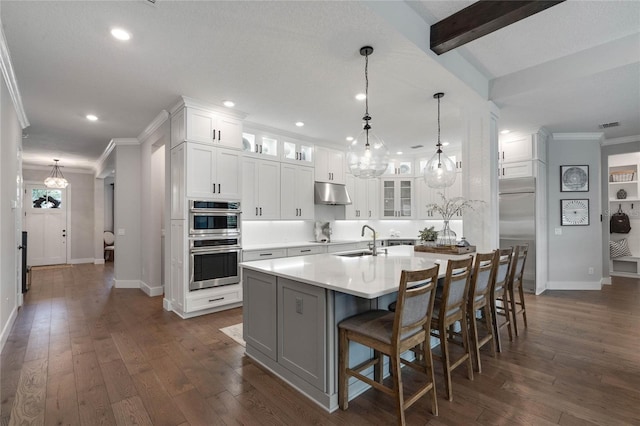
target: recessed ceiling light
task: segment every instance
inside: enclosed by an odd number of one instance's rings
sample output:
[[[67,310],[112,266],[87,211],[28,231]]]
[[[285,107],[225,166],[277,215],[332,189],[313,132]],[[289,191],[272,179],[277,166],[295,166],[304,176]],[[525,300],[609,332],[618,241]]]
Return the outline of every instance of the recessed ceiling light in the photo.
[[[443,147],[444,146],[447,146],[451,143],[447,142],[442,142]]]
[[[86,118],[91,121],[97,121],[98,119],[98,117],[97,116],[92,114],[88,114],[87,116],[86,114]]]
[[[366,99],[366,95],[363,93],[357,93],[359,94],[355,95],[355,99],[361,101]]]
[[[226,107],[231,108],[235,106],[235,103],[233,101],[227,100],[223,102],[223,105]]]
[[[304,126],[304,122],[299,121],[294,124],[298,127],[302,127]]]
[[[397,151],[396,153],[397,155],[401,155],[404,153],[401,151]]]
[[[111,35],[115,38],[122,41],[126,41],[130,40],[131,36],[131,34],[127,31],[123,29],[119,28],[113,28],[111,31]]]
[[[346,140],[349,141],[349,142],[354,140],[354,138],[350,136],[346,137]]]
[[[510,130],[509,129],[505,129],[499,132],[502,134],[506,134],[510,133]]]

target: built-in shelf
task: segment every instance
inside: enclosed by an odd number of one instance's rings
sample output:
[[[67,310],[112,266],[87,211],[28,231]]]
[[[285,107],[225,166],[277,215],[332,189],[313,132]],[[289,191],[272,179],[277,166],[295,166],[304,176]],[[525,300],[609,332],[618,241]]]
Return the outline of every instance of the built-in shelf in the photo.
[[[610,234],[610,240],[615,241],[626,238],[629,244],[632,256],[619,257],[610,260],[609,265],[610,275],[615,276],[631,277],[635,278],[640,277],[640,248],[637,243],[639,236],[640,226],[634,225],[633,222],[637,221],[637,216],[631,214],[631,209],[635,207],[632,203],[640,203],[640,190],[638,178],[638,173],[640,161],[640,153],[636,153],[632,155],[627,154],[610,156],[608,173],[609,177],[608,188],[608,198],[610,205],[609,212],[612,214],[616,212],[619,206],[623,211],[629,215],[632,222],[631,231],[627,234]],[[633,173],[633,180],[625,181],[613,181],[613,175],[622,172]],[[627,198],[620,199],[616,197],[616,193],[624,189]]]

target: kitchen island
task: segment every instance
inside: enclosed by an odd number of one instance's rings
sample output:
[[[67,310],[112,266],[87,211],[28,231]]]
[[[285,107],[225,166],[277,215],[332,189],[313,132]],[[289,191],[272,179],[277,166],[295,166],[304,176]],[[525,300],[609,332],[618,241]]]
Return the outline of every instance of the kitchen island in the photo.
[[[338,323],[345,318],[372,309],[387,309],[388,304],[395,300],[402,270],[416,270],[429,268],[440,263],[440,276],[444,276],[448,260],[463,258],[469,255],[445,255],[415,252],[411,246],[396,246],[383,250],[376,256],[346,256],[339,254],[324,254],[247,262],[242,263],[244,304],[243,309],[243,331],[246,344],[246,354],[330,412],[338,407],[337,383]],[[371,350],[353,343],[350,349],[350,364],[355,365],[371,357]],[[354,379],[350,383],[349,394],[352,399],[367,389],[368,385]]]

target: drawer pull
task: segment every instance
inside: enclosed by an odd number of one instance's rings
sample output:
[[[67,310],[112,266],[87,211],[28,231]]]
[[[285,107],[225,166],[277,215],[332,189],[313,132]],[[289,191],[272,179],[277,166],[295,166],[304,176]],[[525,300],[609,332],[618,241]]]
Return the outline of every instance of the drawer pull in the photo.
[[[304,250],[300,250],[300,252],[309,252],[312,250],[310,249],[306,249]]]
[[[260,256],[270,256],[274,253],[261,253]]]
[[[213,302],[217,301],[224,300],[224,297],[219,297],[221,298],[209,299],[209,302]]]

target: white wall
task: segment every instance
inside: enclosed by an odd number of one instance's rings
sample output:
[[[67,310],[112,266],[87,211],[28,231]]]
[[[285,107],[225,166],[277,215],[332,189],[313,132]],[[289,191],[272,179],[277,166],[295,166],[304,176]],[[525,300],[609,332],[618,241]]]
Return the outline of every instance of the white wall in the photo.
[[[70,245],[70,257],[67,263],[81,263],[94,262],[94,225],[95,221],[94,212],[95,205],[94,192],[94,180],[93,172],[82,173],[70,172],[63,169],[63,173],[68,182],[67,195],[69,202],[67,213],[69,217],[69,227],[67,234],[67,240]],[[35,168],[23,167],[23,175],[25,182],[35,182],[42,183],[52,170],[40,167]]]
[[[104,211],[104,222],[103,231],[114,231],[114,219],[113,215],[114,209],[114,185],[115,179],[112,175],[104,179],[104,205],[103,203]]]
[[[548,202],[548,289],[600,289],[603,268],[602,255],[602,238],[600,216],[607,207],[601,203],[600,154],[600,139],[595,135],[572,135],[554,134],[548,146],[548,180],[547,184]],[[589,192],[560,192],[560,165],[589,165]],[[560,199],[589,199],[590,214],[588,226],[561,226]],[[556,235],[556,228],[561,231],[563,235]],[[540,247],[539,251],[542,256],[544,248]],[[593,274],[588,273],[589,268],[593,268]]]
[[[18,294],[21,283],[18,279],[19,265],[18,261],[20,253],[17,249],[19,243],[16,239],[16,223],[20,223],[21,208],[18,204],[19,197],[18,193],[20,179],[18,161],[18,151],[22,141],[22,130],[8,89],[4,79],[0,79],[0,219],[0,281],[0,349],[3,347],[16,316],[18,304]],[[12,205],[14,201],[16,205]]]

